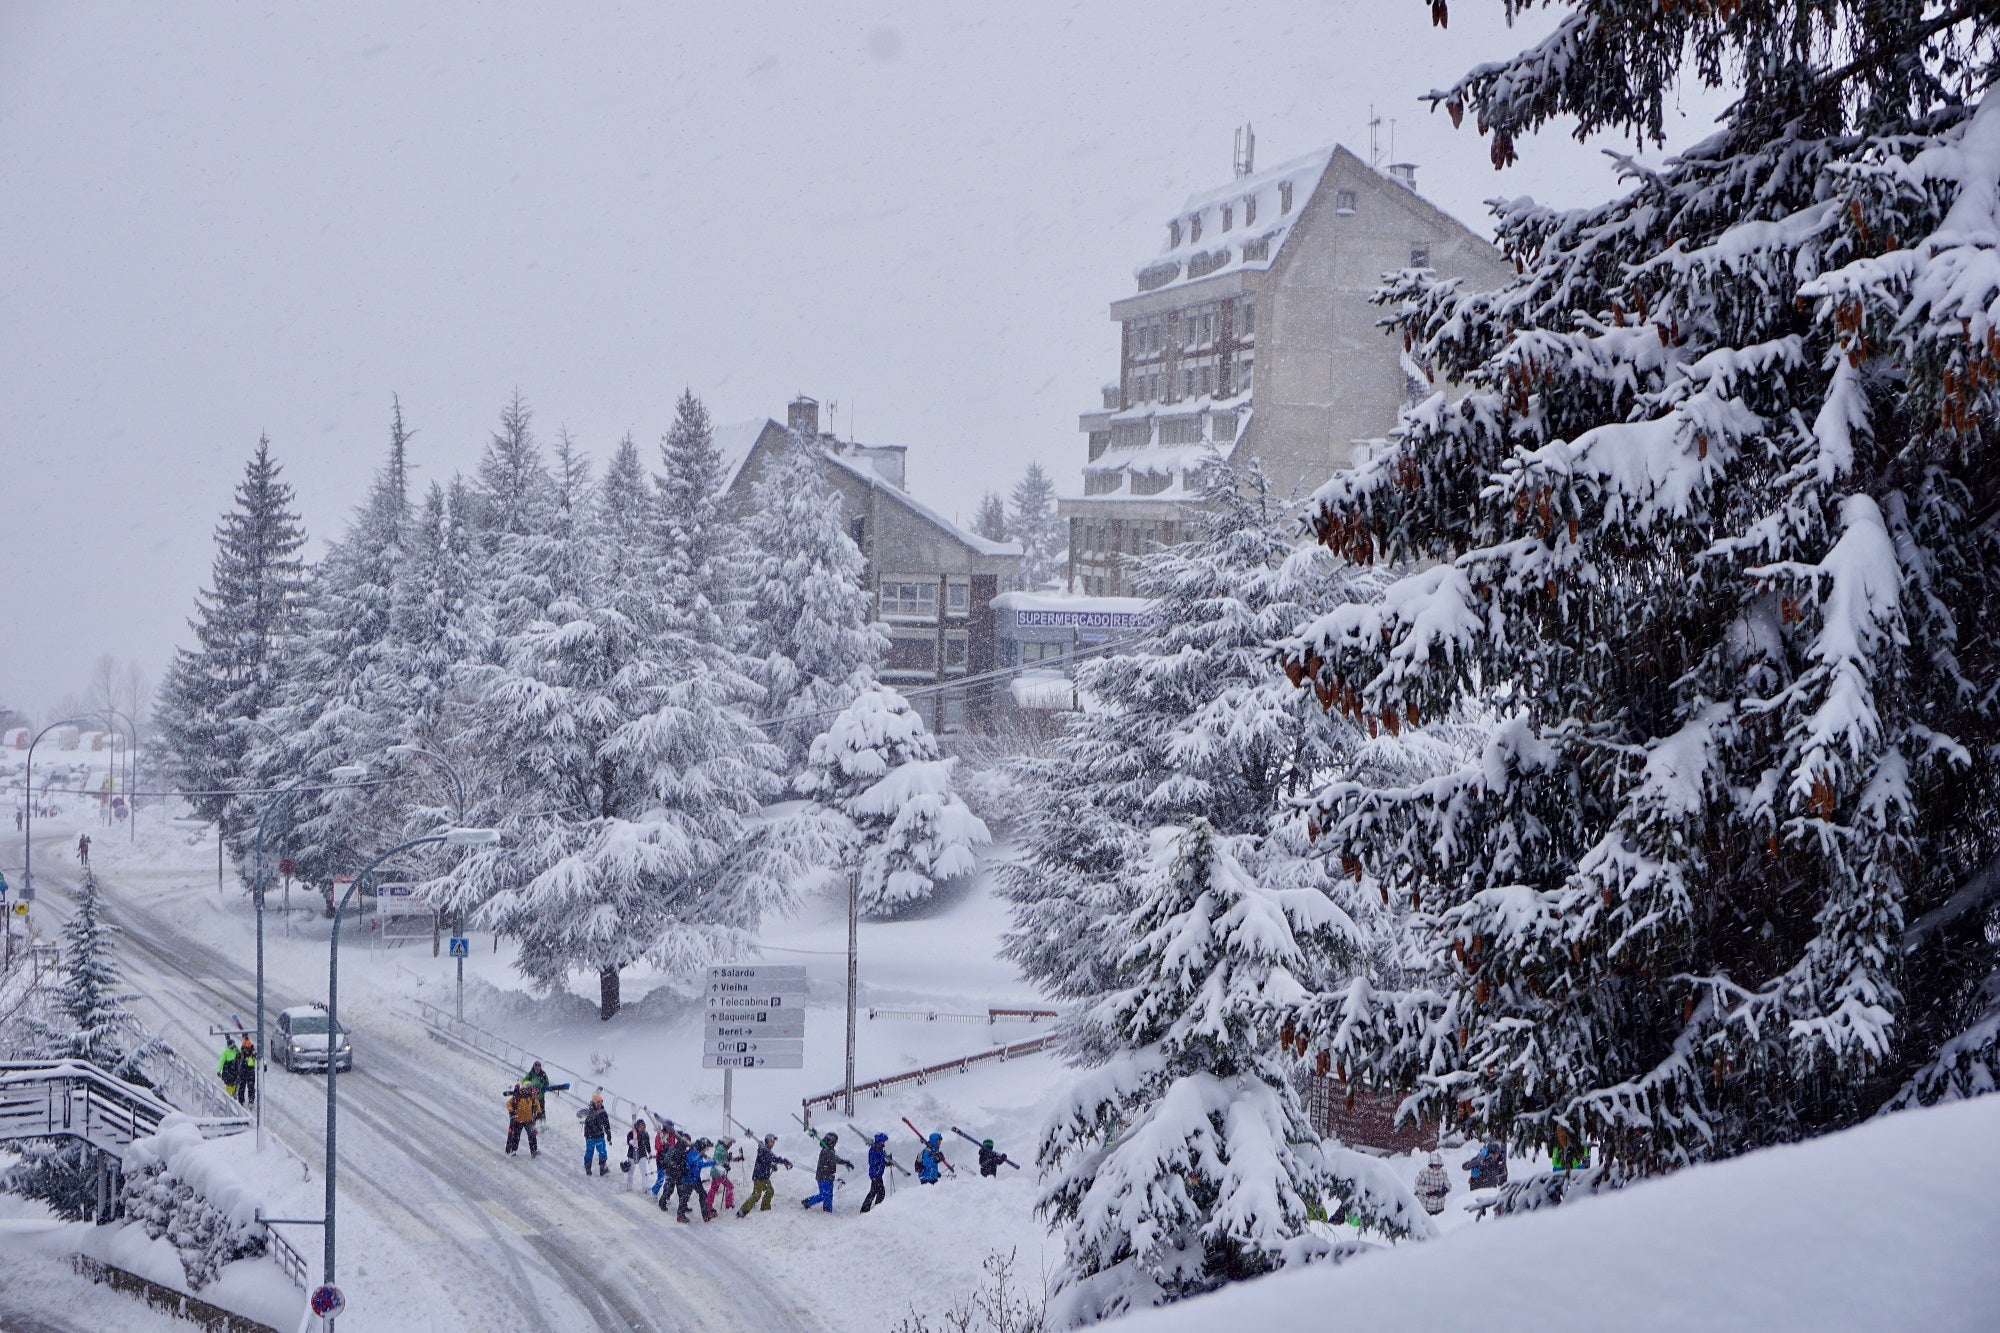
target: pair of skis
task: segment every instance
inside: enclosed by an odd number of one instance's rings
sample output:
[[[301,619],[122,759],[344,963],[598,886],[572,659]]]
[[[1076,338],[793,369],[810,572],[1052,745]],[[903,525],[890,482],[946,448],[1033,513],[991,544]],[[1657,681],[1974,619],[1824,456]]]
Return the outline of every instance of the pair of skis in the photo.
[[[953,1133],[984,1150],[985,1144],[956,1126],[950,1126]],[[1001,1162],[1017,1169],[1021,1169],[1019,1164],[1006,1155],[996,1151],[996,1155]]]

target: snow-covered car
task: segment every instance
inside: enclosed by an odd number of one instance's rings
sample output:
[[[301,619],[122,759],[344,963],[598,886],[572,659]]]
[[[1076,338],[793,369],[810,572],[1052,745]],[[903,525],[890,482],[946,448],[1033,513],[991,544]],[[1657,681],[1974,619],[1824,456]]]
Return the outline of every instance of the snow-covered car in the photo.
[[[278,1015],[275,1043],[275,1056],[278,1063],[291,1072],[307,1069],[325,1070],[329,1061],[329,1017],[323,1005],[313,1004],[285,1009]],[[342,1025],[334,1050],[340,1071],[347,1072],[353,1069],[352,1031]]]

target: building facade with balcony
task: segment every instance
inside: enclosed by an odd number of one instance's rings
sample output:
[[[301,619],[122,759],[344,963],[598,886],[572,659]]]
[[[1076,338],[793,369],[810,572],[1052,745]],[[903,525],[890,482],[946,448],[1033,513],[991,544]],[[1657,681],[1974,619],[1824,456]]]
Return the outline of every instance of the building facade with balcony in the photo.
[[[878,674],[887,683],[901,687],[944,684],[992,672],[997,662],[991,602],[1018,582],[1022,551],[1018,542],[994,542],[964,530],[905,491],[905,447],[846,442],[820,430],[817,402],[803,397],[789,405],[786,425],[769,419],[716,427],[715,436],[726,474],[725,504],[739,516],[748,512],[758,483],[797,441],[805,442],[822,463],[822,474],[840,502],[848,530],[864,557],[873,618],[887,626],[891,645]],[[990,691],[947,690],[913,700],[935,730],[947,731],[978,722]]]
[[[1513,272],[1491,245],[1415,192],[1415,167],[1400,163],[1380,171],[1337,144],[1256,173],[1245,157],[1230,184],[1190,197],[1167,223],[1164,249],[1135,270],[1137,291],[1109,307],[1122,332],[1119,377],[1104,387],[1102,407],[1079,418],[1088,442],[1083,494],[1059,502],[1068,530],[1070,587],[1083,595],[1125,595],[1131,591],[1127,560],[1156,546],[1183,541],[1197,502],[1195,477],[1211,450],[1239,462],[1257,459],[1279,496],[1303,498],[1349,460],[1354,441],[1382,436],[1418,389],[1399,344],[1377,325],[1383,312],[1369,300],[1385,273],[1417,266],[1497,287]]]

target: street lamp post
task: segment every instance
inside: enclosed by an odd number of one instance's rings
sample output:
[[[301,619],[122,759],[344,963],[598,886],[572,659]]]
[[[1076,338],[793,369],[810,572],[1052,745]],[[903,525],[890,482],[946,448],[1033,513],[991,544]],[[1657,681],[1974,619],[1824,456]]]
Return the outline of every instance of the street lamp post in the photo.
[[[850,1118],[854,1113],[854,1102],[858,967],[858,870],[850,870],[848,880],[846,1010],[845,1073],[843,1113]]]
[[[136,801],[136,758],[138,743],[136,724],[131,716],[112,706],[107,705],[101,710],[110,717],[122,721],[129,734],[129,742],[127,750],[126,798],[128,808],[128,841],[136,841],[137,806]]]
[[[256,930],[256,1037],[255,1060],[267,1060],[265,938],[265,904],[267,881],[265,870],[264,840],[269,819],[281,806],[289,809],[291,797],[312,775],[306,774],[295,779],[272,795],[258,824],[255,849],[254,894]],[[254,1111],[256,1148],[261,1152],[263,1145],[263,1110],[267,1086],[260,1081],[256,1085]],[[342,765],[329,769],[329,775],[339,781],[357,780],[367,775],[367,768],[361,765]]]
[[[465,790],[462,778],[453,764],[441,754],[411,743],[387,746],[386,753],[392,755],[413,755],[427,758],[439,765],[447,774],[453,783],[456,802],[456,823],[462,827],[465,822]],[[463,1020],[463,985],[465,960],[462,955],[454,958],[456,973],[455,1013],[456,1019]],[[463,913],[461,909],[455,912],[454,937],[463,936]]]
[[[68,725],[80,725],[80,719],[60,719],[42,728],[31,741],[27,750],[24,779],[25,791],[25,834],[22,901],[27,902],[33,901],[34,893],[32,869],[33,821],[35,802],[32,781],[32,765],[35,748],[48,732],[58,727]]]
[[[501,839],[497,829],[469,829],[460,827],[406,841],[378,855],[358,872],[335,906],[329,948],[327,1089],[323,1235],[324,1239],[322,1285],[332,1287],[336,1274],[337,1057],[340,1031],[337,1004],[338,952],[341,920],[346,906],[373,870],[384,861],[419,846],[442,844],[457,846],[491,845]],[[323,1333],[334,1333],[335,1317],[329,1314],[324,1320]]]

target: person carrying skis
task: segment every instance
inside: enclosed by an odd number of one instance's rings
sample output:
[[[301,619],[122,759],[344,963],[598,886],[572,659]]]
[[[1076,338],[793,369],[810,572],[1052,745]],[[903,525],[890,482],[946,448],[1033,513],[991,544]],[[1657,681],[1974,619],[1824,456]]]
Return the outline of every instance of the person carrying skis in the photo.
[[[89,854],[91,843],[90,837],[87,833],[80,835],[77,846],[77,853],[80,863],[87,868],[89,864]]]
[[[1434,1150],[1429,1156],[1427,1165],[1418,1173],[1414,1186],[1414,1191],[1427,1214],[1435,1216],[1443,1211],[1446,1198],[1451,1191],[1452,1185],[1444,1170],[1442,1156]]]
[[[241,1076],[241,1051],[234,1036],[228,1036],[223,1050],[219,1058],[217,1070],[226,1094],[232,1099],[236,1097],[239,1080]]]
[[[628,1174],[643,1169],[642,1164],[651,1158],[652,1152],[652,1139],[643,1116],[635,1119],[627,1135],[627,1151],[620,1170]]]
[[[754,1206],[769,1212],[774,1194],[772,1175],[776,1167],[781,1165],[790,1170],[793,1164],[775,1153],[776,1134],[767,1134],[758,1146],[752,1169],[752,1188],[738,1212],[739,1217],[744,1217]]]
[[[596,1157],[599,1176],[608,1175],[608,1143],[610,1119],[606,1110],[602,1093],[595,1093],[582,1117],[582,1130],[584,1138],[583,1172],[589,1177],[592,1157]]]
[[[708,1220],[712,1220],[716,1212],[715,1203],[718,1193],[722,1195],[724,1209],[735,1208],[733,1185],[729,1170],[731,1163],[743,1160],[742,1154],[734,1150],[734,1140],[725,1136],[715,1146],[712,1166],[705,1203]]]
[[[879,1132],[874,1135],[868,1151],[867,1170],[870,1182],[869,1188],[859,1211],[865,1215],[874,1204],[884,1201],[886,1197],[885,1175],[890,1165],[887,1134]]]
[[[917,1173],[920,1183],[930,1185],[938,1183],[944,1159],[941,1148],[941,1134],[931,1133],[917,1156]]]
[[[247,1105],[254,1105],[256,1093],[257,1069],[257,1054],[254,1039],[247,1034],[242,1038],[239,1048],[239,1067],[236,1100]]]
[[[1007,1159],[1004,1154],[997,1151],[991,1138],[980,1140],[978,1161],[980,1175],[984,1177],[997,1177],[998,1169]]]
[[[1508,1184],[1508,1171],[1505,1150],[1497,1140],[1488,1140],[1474,1156],[1462,1164],[1463,1169],[1468,1170],[1468,1186],[1473,1189],[1497,1188]]]
[[[537,1101],[533,1091],[526,1084],[517,1084],[507,1095],[509,1122],[506,1149],[508,1155],[516,1154],[524,1130],[528,1140],[531,1157],[539,1157],[538,1135],[535,1126]]]
[[[815,1170],[815,1177],[818,1187],[816,1194],[802,1201],[802,1206],[808,1210],[818,1203],[828,1214],[833,1211],[836,1168],[841,1165],[852,1169],[854,1164],[839,1156],[836,1151],[837,1133],[829,1132],[820,1138],[820,1153]]]
[[[678,1206],[676,1220],[681,1223],[690,1223],[689,1207],[690,1201],[699,1201],[704,1222],[714,1221],[715,1213],[701,1193],[703,1171],[714,1166],[714,1160],[706,1154],[711,1145],[708,1139],[697,1140],[687,1148],[683,1158],[682,1170],[678,1186]]]
[[[683,1148],[672,1120],[664,1120],[654,1140],[656,1175],[650,1192],[660,1198],[659,1207],[664,1212],[674,1191],[669,1187],[670,1174],[678,1171]]]

